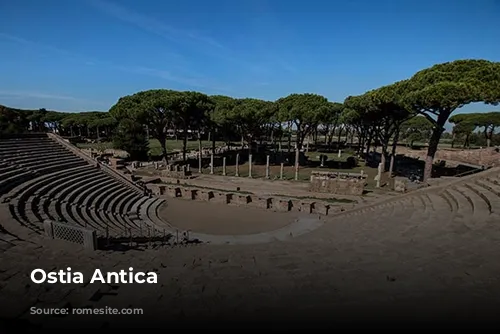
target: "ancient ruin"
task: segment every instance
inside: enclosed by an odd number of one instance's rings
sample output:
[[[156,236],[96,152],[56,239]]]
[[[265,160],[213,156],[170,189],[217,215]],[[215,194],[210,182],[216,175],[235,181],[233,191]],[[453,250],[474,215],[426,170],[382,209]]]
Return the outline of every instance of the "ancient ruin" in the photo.
[[[352,173],[330,172],[314,171],[311,173],[310,186],[310,192],[320,192],[333,194],[350,195],[360,196],[363,194],[366,181],[366,175],[359,173]]]

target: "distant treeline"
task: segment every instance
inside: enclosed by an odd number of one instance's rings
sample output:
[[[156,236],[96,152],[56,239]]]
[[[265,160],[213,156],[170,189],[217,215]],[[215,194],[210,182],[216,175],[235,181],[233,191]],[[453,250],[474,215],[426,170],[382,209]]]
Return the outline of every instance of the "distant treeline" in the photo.
[[[97,111],[92,111],[76,113],[60,112],[47,110],[43,108],[35,110],[21,109],[11,108],[6,106],[0,105],[0,133],[3,134],[21,133],[29,131],[38,131],[42,132],[49,131],[53,131],[58,133],[63,136],[85,136],[91,138],[97,138],[100,136],[110,136],[117,123],[115,119],[107,112]]]

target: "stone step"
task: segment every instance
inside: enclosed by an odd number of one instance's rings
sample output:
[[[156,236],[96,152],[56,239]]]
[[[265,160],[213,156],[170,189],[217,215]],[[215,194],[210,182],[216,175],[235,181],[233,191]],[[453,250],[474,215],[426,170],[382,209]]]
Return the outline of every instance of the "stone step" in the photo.
[[[480,216],[484,215],[489,216],[490,210],[487,202],[473,190],[465,184],[457,186],[457,190],[459,190],[467,199],[472,204],[474,213],[474,217],[479,218],[483,218]]]

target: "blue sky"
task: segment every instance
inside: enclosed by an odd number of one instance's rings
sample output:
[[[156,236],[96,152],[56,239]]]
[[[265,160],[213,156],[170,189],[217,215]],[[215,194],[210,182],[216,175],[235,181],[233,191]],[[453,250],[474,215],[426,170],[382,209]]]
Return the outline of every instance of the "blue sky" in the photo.
[[[326,96],[329,100],[342,102],[348,95],[355,95],[409,77],[419,70],[437,63],[466,58],[479,58],[500,61],[500,0],[494,0],[347,1],[245,0],[236,1],[204,0],[163,1],[99,0],[59,1],[55,0],[19,0],[0,2],[0,104],[21,108],[43,108],[65,111],[107,110],[122,96],[149,89],[159,88],[200,91],[209,94],[222,94],[237,97],[251,97],[273,100],[291,93],[316,93]],[[475,105],[466,107],[465,111],[496,110],[494,106]]]

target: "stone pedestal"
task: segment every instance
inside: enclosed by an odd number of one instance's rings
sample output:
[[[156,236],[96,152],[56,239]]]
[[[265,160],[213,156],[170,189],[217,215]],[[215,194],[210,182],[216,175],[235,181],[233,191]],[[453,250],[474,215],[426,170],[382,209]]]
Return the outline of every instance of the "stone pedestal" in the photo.
[[[267,155],[266,160],[266,179],[269,179],[270,177],[270,157],[271,156]]]
[[[239,152],[236,156],[235,174],[235,176],[239,177]]]
[[[251,178],[252,176],[252,155],[249,155],[249,162],[248,173],[248,177]]]
[[[398,192],[405,193],[407,189],[407,185],[408,179],[404,177],[395,177],[394,180],[394,190]]]

